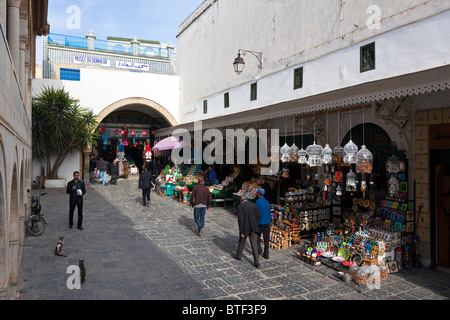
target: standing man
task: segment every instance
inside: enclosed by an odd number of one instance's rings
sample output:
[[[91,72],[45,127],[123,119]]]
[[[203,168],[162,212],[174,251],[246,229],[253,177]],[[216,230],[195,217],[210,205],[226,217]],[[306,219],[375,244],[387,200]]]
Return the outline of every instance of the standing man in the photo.
[[[239,229],[240,236],[238,244],[237,252],[234,257],[238,260],[241,260],[243,251],[246,241],[247,237],[249,237],[252,249],[253,256],[254,260],[254,265],[257,269],[260,267],[258,251],[258,247],[259,235],[260,232],[258,222],[260,215],[256,204],[248,201],[246,197],[242,197],[241,202],[237,208],[237,214]]]
[[[94,178],[94,173],[96,168],[97,160],[95,158],[94,154],[92,154],[90,155],[89,168],[89,181],[90,185],[93,185],[94,183],[93,176]]]
[[[107,181],[106,180],[106,175],[109,163],[102,158],[104,157],[101,157],[99,161],[97,163],[97,168],[100,172],[100,176],[102,180],[102,186],[104,186],[109,182]]]
[[[114,159],[113,163],[111,163],[109,167],[111,178],[110,182],[112,183],[110,184],[116,185],[117,183],[118,176],[119,174],[119,170],[118,166],[117,159]]]
[[[145,206],[149,206],[150,204],[150,192],[152,187],[156,184],[152,176],[152,174],[148,167],[149,166],[145,166],[144,172],[140,173],[139,177],[138,188],[140,191],[142,188],[142,193],[143,205]]]
[[[203,178],[199,176],[199,184],[194,187],[190,199],[190,204],[194,211],[194,220],[198,227],[198,235],[201,236],[203,232],[204,224],[204,219],[206,211],[210,209],[211,205],[211,195],[209,189],[205,186]]]
[[[264,253],[262,250],[260,241],[258,241],[258,253],[264,257],[262,258],[269,259],[269,249],[270,233],[271,221],[270,204],[264,196],[265,194],[265,190],[261,188],[262,189],[258,189],[258,194],[257,192],[258,199],[256,202],[257,207],[260,214],[260,219],[258,220],[258,224],[260,228],[260,232],[262,233],[264,241]]]
[[[69,228],[73,229],[73,218],[75,207],[77,207],[78,218],[77,223],[77,227],[79,230],[83,230],[82,224],[83,218],[83,196],[86,192],[85,185],[84,181],[79,180],[80,174],[77,170],[73,174],[74,179],[68,182],[66,193],[70,194],[69,199],[69,203],[70,207],[69,212]]]

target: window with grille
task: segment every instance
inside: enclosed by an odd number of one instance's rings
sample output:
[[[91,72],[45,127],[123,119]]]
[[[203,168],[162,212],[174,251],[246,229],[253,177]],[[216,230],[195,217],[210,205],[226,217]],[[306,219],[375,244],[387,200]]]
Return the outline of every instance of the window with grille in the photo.
[[[297,89],[302,88],[303,86],[303,67],[301,67],[294,70],[294,90]]]
[[[81,81],[80,80],[80,70],[78,69],[60,68],[60,80]]]
[[[375,42],[373,42],[360,48],[360,73],[376,69],[375,68]]]
[[[228,92],[224,94],[224,108],[228,108],[229,106],[229,94]]]
[[[203,114],[206,114],[207,112],[207,100],[204,100],[203,103]]]
[[[252,83],[251,85],[250,96],[250,100],[253,101],[257,100],[257,83]]]

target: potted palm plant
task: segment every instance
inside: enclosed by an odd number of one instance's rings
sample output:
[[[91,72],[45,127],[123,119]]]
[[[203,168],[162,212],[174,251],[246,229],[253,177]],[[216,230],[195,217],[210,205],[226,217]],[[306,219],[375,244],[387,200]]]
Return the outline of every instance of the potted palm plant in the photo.
[[[40,176],[40,187],[42,187],[45,178],[47,188],[51,185],[64,186],[66,181],[55,182],[51,180],[61,180],[58,176],[58,170],[68,154],[77,151],[81,151],[87,146],[94,143],[97,136],[96,130],[98,123],[95,115],[92,110],[81,107],[77,99],[70,97],[69,93],[65,92],[64,88],[58,89],[44,86],[43,91],[32,99],[32,147],[33,157],[39,160],[41,165]]]

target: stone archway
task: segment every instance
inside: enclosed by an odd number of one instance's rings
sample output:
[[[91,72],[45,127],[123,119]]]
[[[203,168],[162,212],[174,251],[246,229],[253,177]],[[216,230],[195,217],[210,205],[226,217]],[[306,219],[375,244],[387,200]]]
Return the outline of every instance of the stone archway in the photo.
[[[7,241],[6,227],[7,221],[7,205],[5,173],[5,165],[2,140],[0,135],[0,298],[4,298],[6,294],[7,282],[7,254],[8,250]]]
[[[161,105],[149,99],[140,97],[132,97],[130,98],[122,99],[110,105],[101,111],[97,116],[97,120],[99,123],[107,116],[111,113],[119,109],[128,105],[134,104],[138,104],[146,106],[160,113],[171,126],[177,125],[178,123],[171,113]]]

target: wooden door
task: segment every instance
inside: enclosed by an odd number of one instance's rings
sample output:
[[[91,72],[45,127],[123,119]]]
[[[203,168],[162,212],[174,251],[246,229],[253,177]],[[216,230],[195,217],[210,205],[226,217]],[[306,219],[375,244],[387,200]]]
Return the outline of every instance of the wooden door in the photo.
[[[450,194],[450,165],[437,165],[436,168],[436,252],[437,264],[446,267],[450,267]]]

